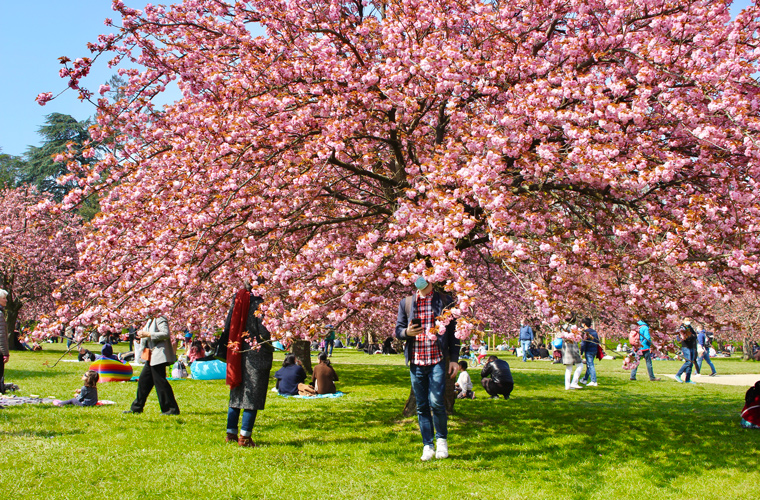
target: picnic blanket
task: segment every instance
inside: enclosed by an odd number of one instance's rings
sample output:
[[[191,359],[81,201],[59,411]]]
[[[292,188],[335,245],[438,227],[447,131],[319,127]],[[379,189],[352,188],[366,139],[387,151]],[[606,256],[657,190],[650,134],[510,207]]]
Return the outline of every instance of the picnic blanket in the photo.
[[[183,378],[167,377],[167,380],[170,381],[188,380],[188,378]],[[139,376],[131,376],[133,377],[128,380],[131,382],[136,382],[139,380]]]
[[[335,398],[340,397],[344,395],[344,393],[340,391],[335,392],[337,393],[328,394],[324,394],[311,396],[293,395],[286,395],[280,394],[280,396],[289,398],[306,399],[330,398]]]
[[[55,400],[52,398],[41,398],[38,396],[20,396],[2,395],[0,398],[0,407],[4,407],[17,406],[25,404],[51,404]]]
[[[38,396],[16,396],[2,395],[0,398],[0,408],[2,407],[19,406],[25,404],[52,404],[57,398],[42,398]],[[116,404],[116,401],[106,400],[99,400],[96,404],[96,406],[112,405]]]

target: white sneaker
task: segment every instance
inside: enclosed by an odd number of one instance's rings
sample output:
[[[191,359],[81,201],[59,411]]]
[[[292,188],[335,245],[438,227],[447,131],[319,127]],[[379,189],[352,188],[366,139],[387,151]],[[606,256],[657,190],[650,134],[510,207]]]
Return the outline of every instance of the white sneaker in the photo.
[[[585,385],[589,383],[583,380],[581,380],[580,379],[579,384]]]
[[[432,459],[433,458],[435,454],[434,450],[432,446],[427,445],[423,447],[423,452],[421,458],[422,461],[428,461]]]
[[[577,384],[571,384],[570,387],[572,389],[583,389],[583,387]]]
[[[447,440],[442,438],[437,439],[435,457],[437,459],[443,459],[448,458],[448,451]]]
[[[590,382],[586,385],[588,385],[588,387],[594,387],[598,386],[597,382]]]

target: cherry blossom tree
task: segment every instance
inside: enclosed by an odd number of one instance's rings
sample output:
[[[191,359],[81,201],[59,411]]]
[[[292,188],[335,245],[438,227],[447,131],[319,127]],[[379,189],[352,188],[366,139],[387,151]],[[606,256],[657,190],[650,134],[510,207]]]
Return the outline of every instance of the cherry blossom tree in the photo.
[[[83,238],[79,281],[88,294],[85,301],[59,310],[60,319],[78,322],[119,321],[164,311],[182,324],[218,318],[234,289],[252,275],[265,275],[263,315],[275,335],[312,337],[322,323],[360,327],[364,311],[384,311],[391,317],[416,276],[422,273],[457,297],[456,304],[441,321],[458,318],[458,335],[465,338],[487,320],[497,326],[497,303],[555,325],[572,312],[589,311],[623,326],[642,313],[661,319],[664,331],[675,327],[682,314],[709,315],[712,306],[758,284],[758,181],[760,177],[758,56],[758,6],[752,5],[732,21],[727,0],[519,0],[511,2],[456,1],[190,0],[169,7],[148,5],[142,13],[115,0],[123,24],[91,45],[92,58],[64,59],[61,73],[85,100],[97,95],[79,84],[98,58],[137,65],[119,72],[127,81],[115,103],[102,98],[92,141],[114,136],[119,147],[92,167],[81,165],[83,181],[65,200],[64,209],[96,195],[103,209]],[[175,85],[182,98],[161,108],[153,103]],[[267,36],[252,34],[259,25]]]
[[[18,319],[27,320],[54,313],[57,301],[69,301],[75,299],[78,291],[57,288],[76,270],[78,263],[76,241],[80,228],[80,221],[78,217],[56,211],[48,196],[39,195],[35,188],[21,187],[14,189],[0,189],[0,269],[0,287],[9,292],[6,312],[9,332],[13,332]],[[16,350],[20,345],[16,336],[10,335],[11,344]],[[53,209],[47,211],[46,206]]]

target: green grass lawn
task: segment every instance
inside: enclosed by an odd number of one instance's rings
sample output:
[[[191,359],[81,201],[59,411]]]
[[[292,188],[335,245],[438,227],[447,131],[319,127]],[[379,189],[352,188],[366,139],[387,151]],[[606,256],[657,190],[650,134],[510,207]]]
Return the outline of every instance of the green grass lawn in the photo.
[[[0,409],[0,498],[16,499],[139,498],[183,499],[290,498],[476,498],[753,499],[758,498],[760,432],[740,429],[739,416],[746,387],[677,384],[671,380],[630,382],[619,360],[598,363],[600,387],[574,391],[564,391],[564,367],[546,362],[525,363],[506,355],[514,371],[515,387],[511,400],[489,400],[479,384],[479,369],[470,369],[478,399],[458,402],[449,423],[450,459],[420,463],[421,443],[416,420],[400,416],[411,385],[401,356],[372,355],[337,348],[333,360],[345,396],[337,399],[301,400],[270,395],[266,410],[259,412],[253,436],[259,447],[247,450],[224,442],[228,393],[223,381],[172,381],[182,413],[179,417],[162,417],[153,392],[142,415],[123,415],[135,395],[136,383],[100,383],[99,398],[116,401],[118,405],[88,408],[29,405]],[[51,367],[63,352],[61,344],[46,344],[42,353],[13,353],[5,378],[22,386],[20,393],[69,399],[87,364],[63,363]],[[760,364],[732,358],[714,360],[719,373],[759,373]],[[675,374],[680,362],[655,361],[656,375]],[[275,368],[283,357],[275,356]]]

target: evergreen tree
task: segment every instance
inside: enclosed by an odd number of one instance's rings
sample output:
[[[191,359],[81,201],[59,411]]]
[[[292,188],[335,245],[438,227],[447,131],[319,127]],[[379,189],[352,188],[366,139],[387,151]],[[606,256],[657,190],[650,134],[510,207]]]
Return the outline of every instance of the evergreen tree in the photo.
[[[85,158],[80,154],[85,142],[89,140],[88,128],[91,124],[89,119],[80,122],[71,116],[59,113],[53,113],[46,116],[46,122],[38,131],[42,138],[42,146],[29,146],[25,155],[26,160],[19,173],[18,181],[36,186],[39,191],[51,193],[56,201],[61,201],[67,192],[74,187],[73,182],[62,185],[57,182],[58,177],[69,173],[66,162],[56,162],[54,158],[58,155],[68,153],[68,143],[74,143],[74,148],[78,153],[74,159],[83,164],[94,164],[97,158]]]
[[[2,149],[0,147],[0,189],[13,189],[17,184],[19,173],[24,167],[24,160],[20,157],[2,153]]]

